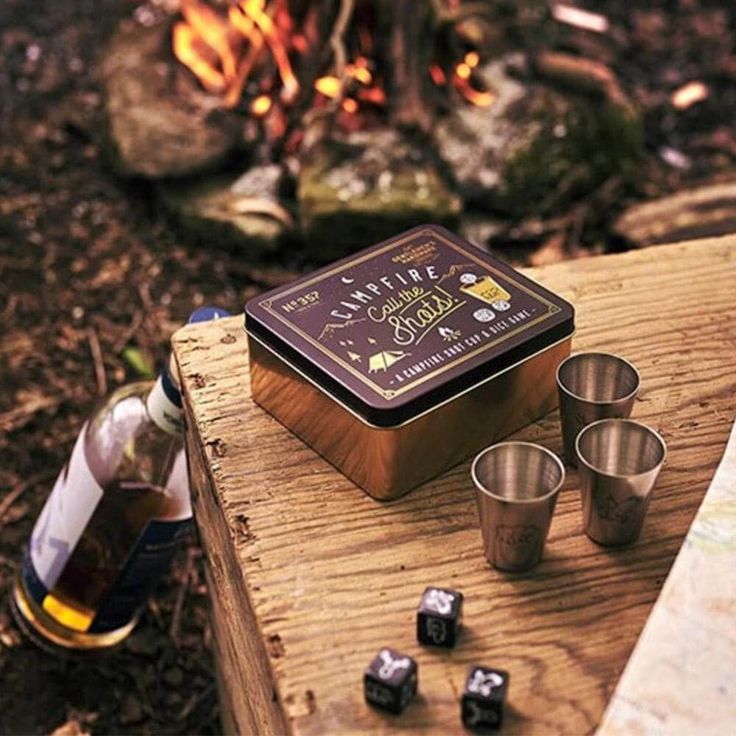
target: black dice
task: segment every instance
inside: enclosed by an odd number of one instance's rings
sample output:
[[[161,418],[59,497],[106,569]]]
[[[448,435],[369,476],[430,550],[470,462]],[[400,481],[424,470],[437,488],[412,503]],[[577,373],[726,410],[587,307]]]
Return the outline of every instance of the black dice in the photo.
[[[509,683],[509,674],[502,670],[492,669],[476,665],[470,668],[461,703],[461,716],[463,724],[469,728],[478,730],[499,728],[502,723],[504,703]]]
[[[417,692],[418,678],[418,670],[416,662],[410,657],[390,648],[382,648],[364,674],[364,690],[366,701],[372,705],[394,713],[400,713],[414,696]]]
[[[417,638],[420,643],[431,646],[453,648],[456,642],[461,621],[463,597],[458,591],[429,587],[423,592],[417,615]]]

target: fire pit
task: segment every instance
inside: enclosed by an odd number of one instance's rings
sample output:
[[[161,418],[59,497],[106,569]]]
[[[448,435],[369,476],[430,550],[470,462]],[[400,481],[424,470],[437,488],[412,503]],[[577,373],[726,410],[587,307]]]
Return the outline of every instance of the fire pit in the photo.
[[[528,191],[534,192],[540,169],[542,189],[562,163],[581,155],[579,133],[589,129],[591,118],[628,161],[638,146],[636,119],[623,96],[608,95],[607,103],[560,93],[532,78],[525,54],[508,54],[495,35],[492,6],[458,0],[406,0],[371,2],[364,0],[182,0],[179,14],[146,27],[134,22],[122,25],[102,62],[111,138],[118,165],[123,174],[154,178],[162,201],[193,236],[244,243],[253,255],[268,253],[287,241],[297,242],[310,260],[329,260],[428,219],[455,227],[468,204],[480,209],[487,223],[500,215],[523,213]],[[572,139],[572,151],[559,146],[560,137]],[[593,96],[605,96],[610,90],[595,89]],[[631,137],[619,133],[632,126]]]

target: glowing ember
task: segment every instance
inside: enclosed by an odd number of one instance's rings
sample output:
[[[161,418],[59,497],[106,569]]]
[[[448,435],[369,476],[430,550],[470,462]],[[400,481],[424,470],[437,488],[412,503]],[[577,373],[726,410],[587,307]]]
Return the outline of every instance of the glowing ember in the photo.
[[[446,84],[447,80],[446,76],[442,68],[436,64],[432,64],[429,68],[430,77],[437,86],[442,86]]]
[[[472,69],[477,67],[480,61],[480,57],[478,53],[474,51],[471,51],[466,54],[464,58],[464,63]]]
[[[471,67],[464,63],[456,64],[455,71],[456,76],[463,80],[469,80],[472,72]]]
[[[343,100],[342,105],[343,109],[347,112],[353,114],[357,112],[359,107],[357,101],[351,98],[347,98]]]
[[[692,81],[678,88],[671,96],[671,100],[674,107],[680,110],[684,110],[708,98],[709,94],[709,90],[707,86],[699,81]]]
[[[267,95],[261,95],[252,100],[250,106],[250,110],[253,115],[257,117],[262,117],[266,115],[271,108],[273,103],[271,98]]]
[[[321,94],[329,98],[334,98],[338,96],[340,92],[341,86],[340,80],[336,77],[332,76],[325,76],[315,80],[315,89]]]
[[[495,101],[496,97],[495,93],[488,91],[482,91],[474,88],[467,80],[457,76],[453,81],[456,88],[463,96],[466,100],[479,107],[488,107]]]

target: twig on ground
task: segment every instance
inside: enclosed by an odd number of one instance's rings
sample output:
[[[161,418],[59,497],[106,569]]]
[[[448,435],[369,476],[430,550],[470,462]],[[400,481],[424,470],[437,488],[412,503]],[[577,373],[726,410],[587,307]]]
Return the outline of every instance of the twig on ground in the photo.
[[[189,587],[192,574],[194,567],[194,559],[195,553],[194,548],[190,547],[187,551],[185,573],[179,588],[175,602],[169,634],[177,647],[180,645],[179,638],[179,633],[181,618],[183,607]]]
[[[23,405],[7,411],[0,414],[0,429],[4,432],[10,432],[20,428],[38,412],[45,409],[54,409],[63,401],[64,397],[52,397],[40,395],[27,400]]]
[[[20,483],[0,500],[0,527],[2,527],[4,522],[4,518],[11,507],[28,489],[34,486],[38,483],[47,479],[53,476],[53,471],[46,471],[36,474]]]
[[[143,319],[143,313],[141,309],[136,309],[130,324],[128,328],[121,335],[113,345],[112,351],[116,356],[125,347],[141,326]]]
[[[0,565],[4,566],[12,570],[16,571],[19,567],[18,562],[1,554],[0,555]]]
[[[201,691],[197,694],[193,695],[184,705],[177,718],[179,721],[184,720],[194,711],[196,707],[208,697],[214,691],[214,683],[210,683]]]
[[[90,326],[87,332],[87,336],[90,347],[90,351],[94,362],[95,372],[98,390],[98,396],[103,397],[107,394],[107,384],[106,375],[101,348],[98,336],[94,327]]]

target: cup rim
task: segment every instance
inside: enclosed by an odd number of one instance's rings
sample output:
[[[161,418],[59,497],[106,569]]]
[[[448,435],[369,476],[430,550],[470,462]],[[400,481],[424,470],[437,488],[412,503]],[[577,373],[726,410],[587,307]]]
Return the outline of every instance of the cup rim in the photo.
[[[577,434],[575,441],[575,447],[576,459],[581,462],[590,470],[597,474],[608,478],[625,479],[631,479],[640,477],[648,474],[662,467],[667,457],[667,447],[666,443],[660,434],[650,426],[636,420],[628,418],[603,418],[587,425]],[[604,471],[583,457],[580,451],[580,439],[584,433],[593,427],[600,425],[605,423],[619,423],[633,425],[643,429],[657,440],[662,450],[662,455],[661,460],[649,469],[636,473],[612,473]]]
[[[558,364],[555,374],[557,386],[568,395],[581,402],[593,405],[608,405],[622,403],[637,395],[641,387],[641,375],[635,365],[630,361],[622,356],[605,351],[581,351],[569,355]],[[633,372],[636,378],[636,385],[629,393],[621,397],[611,400],[599,400],[587,398],[574,392],[564,385],[560,378],[560,372],[563,366],[572,360],[583,356],[603,356],[615,359],[627,365]]]
[[[495,500],[507,503],[522,504],[536,503],[548,499],[558,493],[566,478],[566,471],[563,463],[556,453],[537,443],[522,441],[504,441],[487,446],[476,454],[471,467],[471,477],[475,486],[476,490]],[[525,499],[510,499],[492,492],[485,485],[480,482],[476,471],[477,465],[483,455],[502,446],[521,445],[532,447],[552,458],[560,468],[560,479],[553,489],[543,495]]]

